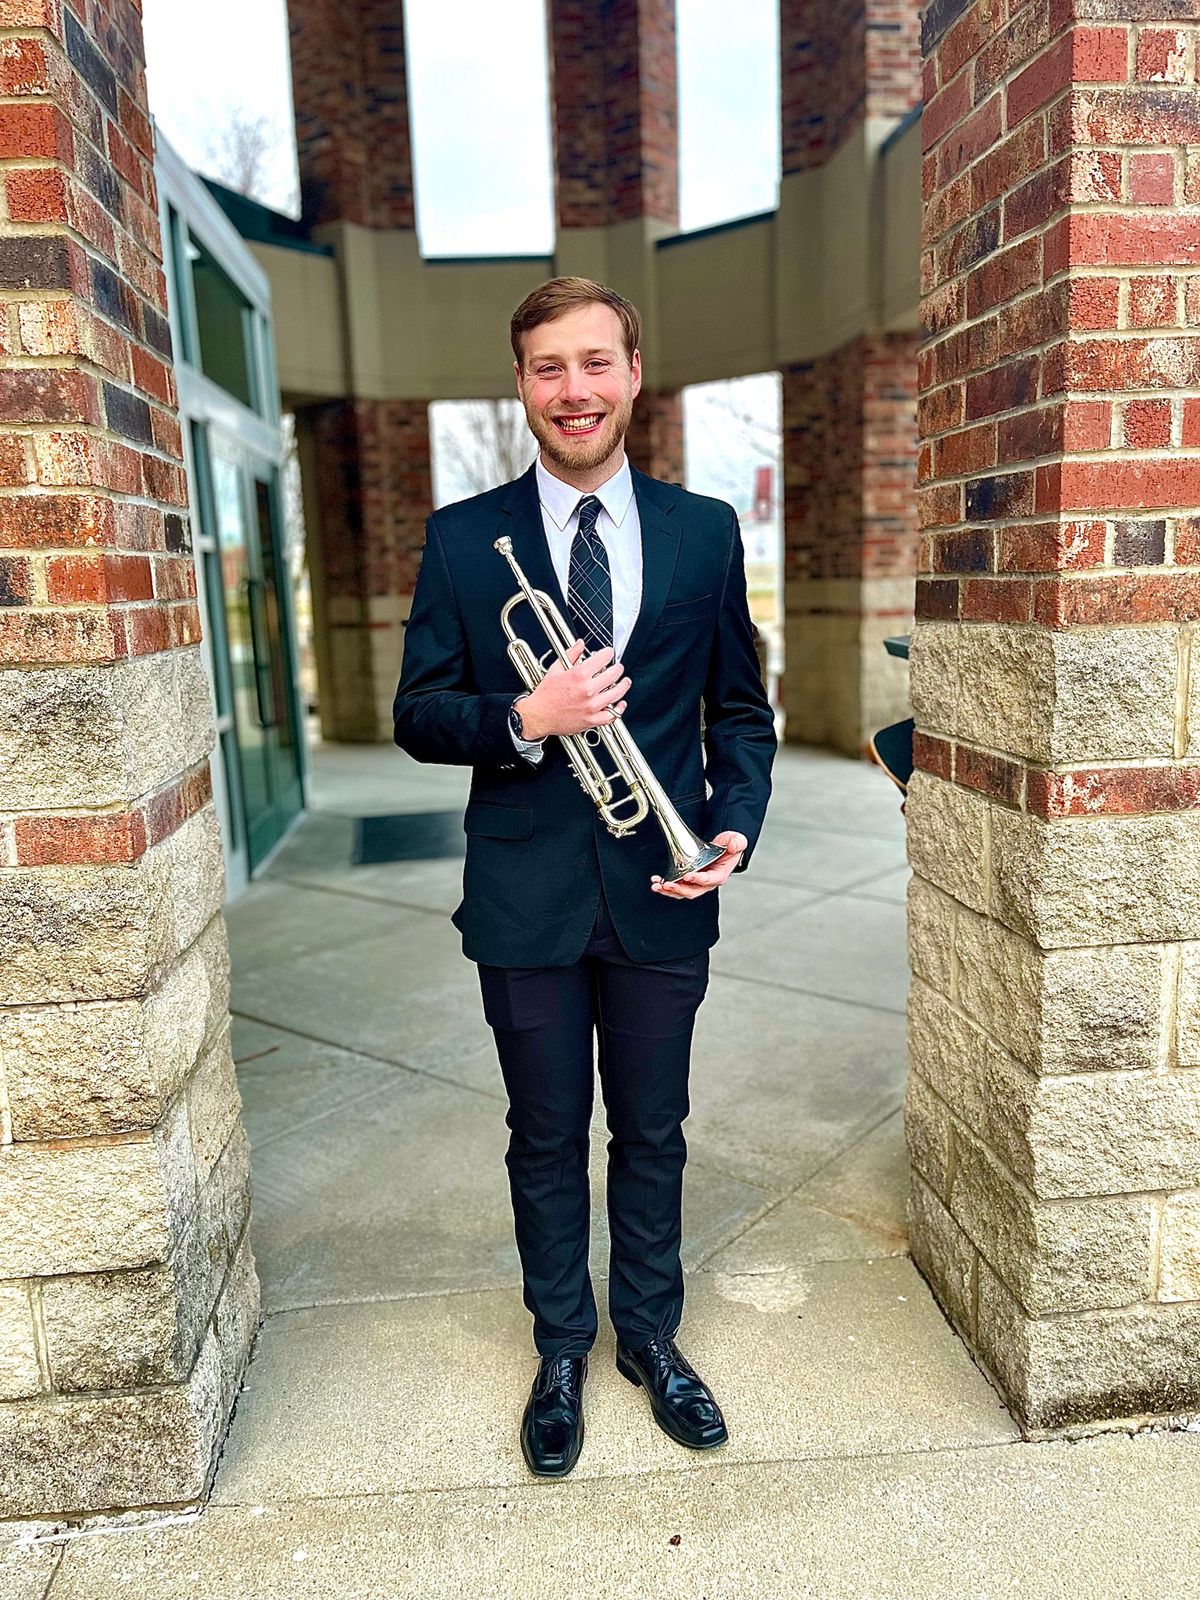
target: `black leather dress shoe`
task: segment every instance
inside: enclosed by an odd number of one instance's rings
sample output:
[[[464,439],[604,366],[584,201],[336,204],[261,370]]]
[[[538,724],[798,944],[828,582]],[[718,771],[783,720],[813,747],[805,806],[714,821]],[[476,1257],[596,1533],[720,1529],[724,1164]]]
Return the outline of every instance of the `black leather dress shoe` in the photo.
[[[708,1449],[726,1441],[727,1430],[720,1408],[706,1385],[680,1352],[672,1339],[658,1339],[631,1351],[618,1344],[616,1362],[618,1371],[632,1383],[646,1388],[655,1420],[670,1437],[689,1448]]]
[[[569,1473],[579,1457],[584,1437],[582,1393],[587,1371],[587,1355],[542,1357],[523,1416],[520,1435],[523,1454],[531,1471],[540,1476],[557,1477]]]

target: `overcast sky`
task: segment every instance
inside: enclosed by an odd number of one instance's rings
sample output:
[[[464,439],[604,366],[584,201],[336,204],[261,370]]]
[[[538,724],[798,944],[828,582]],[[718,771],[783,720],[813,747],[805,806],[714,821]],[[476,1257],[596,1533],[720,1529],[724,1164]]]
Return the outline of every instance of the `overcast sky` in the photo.
[[[539,253],[552,247],[552,215],[543,0],[405,0],[420,239],[425,254]],[[777,189],[777,0],[678,0],[682,225],[687,230],[773,207]],[[271,181],[277,202],[291,191],[294,168],[285,0],[143,0],[151,108],[164,133],[188,163],[201,168],[230,108],[270,116],[279,132],[279,157]]]

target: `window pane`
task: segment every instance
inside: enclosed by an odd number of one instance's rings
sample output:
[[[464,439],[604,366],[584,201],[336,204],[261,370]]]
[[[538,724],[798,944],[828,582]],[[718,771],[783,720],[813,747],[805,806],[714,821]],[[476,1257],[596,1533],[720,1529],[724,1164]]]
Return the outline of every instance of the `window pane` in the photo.
[[[776,207],[780,173],[778,0],[739,0],[734,23],[727,0],[689,0],[677,8],[678,85],[680,120],[680,199],[682,228],[687,232]]]
[[[554,245],[545,13],[542,0],[405,0],[406,42],[419,244],[428,256],[548,254]]]
[[[232,281],[198,242],[192,241],[191,246],[201,368],[206,375],[248,407],[254,404],[250,367],[249,327],[251,311],[248,303]]]

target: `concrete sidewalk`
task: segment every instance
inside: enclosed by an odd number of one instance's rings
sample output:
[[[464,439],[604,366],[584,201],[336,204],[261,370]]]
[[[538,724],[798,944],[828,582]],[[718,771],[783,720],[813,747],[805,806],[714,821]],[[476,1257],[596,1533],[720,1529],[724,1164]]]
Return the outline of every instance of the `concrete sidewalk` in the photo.
[[[0,1600],[101,1600],[138,1593],[156,1600],[218,1595],[224,1600],[473,1600],[571,1594],[685,1600],[811,1595],[833,1600],[1190,1596],[1200,1549],[1200,1455],[1194,1435],[1113,1435],[1077,1444],[1025,1444],[906,1257],[903,1135],[905,846],[897,793],[876,769],[813,752],[781,751],[770,818],[750,871],[723,891],[722,929],[695,1045],[685,1203],[686,1309],[679,1342],[721,1398],[732,1436],[721,1451],[692,1455],[653,1426],[644,1397],[615,1374],[611,1331],[603,1321],[586,1392],[587,1442],[576,1472],[559,1484],[529,1477],[516,1430],[536,1362],[521,1294],[504,1165],[505,1101],[475,978],[446,915],[459,898],[460,859],[350,867],[354,816],[461,807],[467,773],[416,766],[394,749],[331,747],[314,757],[314,812],[230,913],[239,1076],[253,1152],[253,1240],[267,1317],[205,1511],[172,1524],[12,1548],[0,1558]],[[604,1319],[604,1122],[599,1102],[593,1132],[593,1268]]]

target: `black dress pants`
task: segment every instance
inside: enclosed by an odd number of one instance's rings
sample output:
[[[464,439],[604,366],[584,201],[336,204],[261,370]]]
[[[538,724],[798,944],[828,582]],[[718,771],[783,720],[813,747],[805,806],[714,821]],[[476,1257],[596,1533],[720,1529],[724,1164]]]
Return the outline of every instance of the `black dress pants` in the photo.
[[[601,892],[595,924],[581,959],[568,967],[512,968],[478,965],[485,1017],[493,1030],[509,1101],[507,1166],[525,1304],[533,1316],[533,1341],[540,1356],[586,1353],[597,1336],[597,1312],[589,1272],[589,1130],[596,1058],[609,1131],[606,1199],[610,1233],[609,1314],[620,1343],[632,1348],[677,1333],[685,1294],[680,1259],[682,1182],[687,1150],[681,1124],[689,1113],[688,1074],[694,1018],[708,985],[709,952],[666,962],[635,963],[625,955]]]

